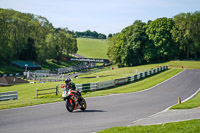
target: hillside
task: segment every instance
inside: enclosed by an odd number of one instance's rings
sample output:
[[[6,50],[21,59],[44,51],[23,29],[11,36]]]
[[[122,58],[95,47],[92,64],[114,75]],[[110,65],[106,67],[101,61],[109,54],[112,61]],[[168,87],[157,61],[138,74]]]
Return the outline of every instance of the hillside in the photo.
[[[95,58],[104,59],[108,59],[107,54],[107,40],[94,39],[84,38],[77,38],[78,46],[78,50],[77,54],[81,55],[88,58]]]

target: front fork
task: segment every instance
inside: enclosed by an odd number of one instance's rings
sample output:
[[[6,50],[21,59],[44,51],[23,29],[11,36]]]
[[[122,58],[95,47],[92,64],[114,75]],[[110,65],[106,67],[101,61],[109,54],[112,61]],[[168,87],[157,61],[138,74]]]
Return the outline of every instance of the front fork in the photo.
[[[79,96],[78,95],[75,95],[72,97],[72,99],[74,102],[75,103],[74,110],[80,108],[81,105],[80,105],[80,103],[79,103]],[[79,106],[80,105],[80,106]]]

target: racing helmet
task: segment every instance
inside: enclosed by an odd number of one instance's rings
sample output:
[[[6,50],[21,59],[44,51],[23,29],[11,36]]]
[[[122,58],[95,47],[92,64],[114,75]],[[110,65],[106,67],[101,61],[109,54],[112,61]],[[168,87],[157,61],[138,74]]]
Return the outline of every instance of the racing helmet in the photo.
[[[65,81],[65,83],[67,83],[71,81],[71,79],[70,78],[66,78]]]

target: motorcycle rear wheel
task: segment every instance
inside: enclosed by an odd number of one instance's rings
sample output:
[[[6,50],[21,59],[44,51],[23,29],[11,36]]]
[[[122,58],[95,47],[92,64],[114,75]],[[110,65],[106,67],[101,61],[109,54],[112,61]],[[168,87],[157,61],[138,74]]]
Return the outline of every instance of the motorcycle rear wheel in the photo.
[[[66,107],[69,112],[73,112],[75,104],[73,100],[72,99],[68,99],[66,102]]]

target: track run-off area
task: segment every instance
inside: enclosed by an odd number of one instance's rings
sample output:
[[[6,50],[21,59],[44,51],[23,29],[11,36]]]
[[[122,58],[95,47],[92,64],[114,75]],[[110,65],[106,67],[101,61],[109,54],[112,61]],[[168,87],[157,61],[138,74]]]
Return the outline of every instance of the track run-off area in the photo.
[[[136,92],[135,93],[117,94],[106,96],[101,96],[97,97],[85,98],[88,106],[86,111],[82,112],[77,110],[72,113],[70,113],[66,110],[64,102],[59,102],[26,107],[12,109],[2,110],[0,112],[0,133],[41,133],[45,132],[52,133],[87,133],[94,132],[115,126],[124,126],[130,123],[139,119],[144,118],[157,113],[164,110],[169,107],[177,103],[178,97],[181,97],[182,100],[186,99],[196,92],[200,87],[200,70],[185,70],[180,73],[172,78],[162,83],[144,91]]]

